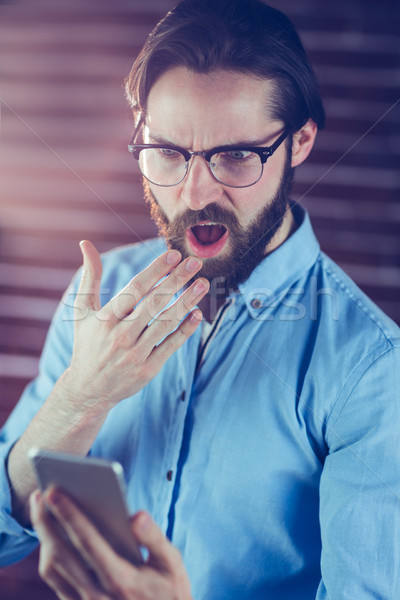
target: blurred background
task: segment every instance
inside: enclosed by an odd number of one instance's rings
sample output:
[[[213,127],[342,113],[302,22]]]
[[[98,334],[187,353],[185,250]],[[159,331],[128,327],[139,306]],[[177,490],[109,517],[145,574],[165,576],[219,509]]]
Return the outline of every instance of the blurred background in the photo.
[[[130,111],[124,100],[123,80],[149,31],[174,2],[169,0],[64,0],[0,2],[0,426],[5,420],[29,379],[36,375],[39,356],[49,322],[62,293],[81,261],[78,241],[89,237],[101,251],[157,234],[143,201],[139,174],[126,148],[132,129]],[[298,169],[293,196],[307,206],[323,250],[331,256],[381,308],[400,324],[400,171],[400,6],[397,0],[337,0],[333,3],[319,0],[282,0],[269,3],[287,13],[297,26],[318,76],[327,114],[327,124],[306,164]],[[46,600],[55,597],[38,579],[36,554],[14,566],[0,571],[1,600]]]

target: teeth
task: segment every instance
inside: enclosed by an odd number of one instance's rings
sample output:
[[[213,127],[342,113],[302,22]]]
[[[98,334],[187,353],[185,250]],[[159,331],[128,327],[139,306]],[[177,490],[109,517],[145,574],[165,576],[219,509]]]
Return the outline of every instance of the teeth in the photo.
[[[196,225],[201,227],[204,226],[215,226],[213,225],[218,226],[219,224],[220,223],[212,222],[207,222],[209,223],[204,223]]]

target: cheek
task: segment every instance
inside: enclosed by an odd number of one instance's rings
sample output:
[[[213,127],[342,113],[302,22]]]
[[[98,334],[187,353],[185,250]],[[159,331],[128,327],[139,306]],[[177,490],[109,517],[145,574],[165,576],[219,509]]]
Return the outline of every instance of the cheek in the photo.
[[[262,178],[258,183],[248,188],[245,188],[241,190],[235,190],[235,193],[230,194],[231,203],[234,208],[237,217],[242,226],[247,226],[268,202],[270,198],[272,199],[273,195]]]
[[[274,156],[267,161],[264,165],[263,174],[261,179],[257,185],[262,185],[267,195],[273,196],[276,191],[280,185],[282,176],[284,171],[285,161],[285,155],[284,154],[280,155]]]
[[[150,190],[157,203],[166,215],[170,221],[172,219],[176,216],[176,208],[178,204],[177,200],[178,196],[177,187],[166,188],[150,185]]]
[[[259,212],[260,205],[265,203],[265,195],[263,195],[261,190],[259,190],[255,193],[250,193],[247,189],[245,193],[237,194],[231,194],[230,199],[231,211],[233,207],[233,211],[239,223],[242,227],[246,228],[253,219],[255,215]]]
[[[281,165],[269,164],[267,163],[264,167],[263,175],[259,182],[252,186],[241,190],[235,190],[235,192],[230,194],[231,202],[234,207],[237,216],[241,225],[246,227],[254,218],[266,205],[271,204],[276,194],[281,182],[282,170]]]
[[[281,181],[284,168],[284,163],[281,161],[275,160],[277,161],[271,161],[264,164],[263,174],[259,182],[253,186],[242,191],[246,192],[243,195],[242,204],[245,203],[249,210],[253,209],[256,213],[265,205],[272,202],[281,184]]]

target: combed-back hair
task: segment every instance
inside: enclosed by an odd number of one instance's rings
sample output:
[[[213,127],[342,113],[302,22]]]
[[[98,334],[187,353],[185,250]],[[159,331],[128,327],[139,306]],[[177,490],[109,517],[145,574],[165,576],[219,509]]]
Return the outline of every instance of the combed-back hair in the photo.
[[[155,27],[133,65],[126,82],[126,94],[135,114],[136,122],[145,114],[148,95],[152,87],[159,77],[172,67],[183,66],[197,73],[207,73],[219,69],[240,72],[273,81],[273,94],[268,103],[270,117],[281,121],[294,133],[311,118],[321,129],[324,125],[325,115],[317,80],[298,34],[289,18],[280,11],[267,5],[260,0],[182,0]]]

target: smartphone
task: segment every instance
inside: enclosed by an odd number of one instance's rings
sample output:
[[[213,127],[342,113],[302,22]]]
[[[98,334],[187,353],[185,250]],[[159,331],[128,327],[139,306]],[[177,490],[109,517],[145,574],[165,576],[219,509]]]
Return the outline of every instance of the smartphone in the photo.
[[[40,489],[43,491],[51,485],[55,485],[66,491],[97,528],[118,554],[135,564],[141,564],[143,560],[139,546],[131,534],[129,523],[129,515],[126,499],[125,481],[122,467],[119,462],[33,448],[28,451],[28,456],[33,466]]]

